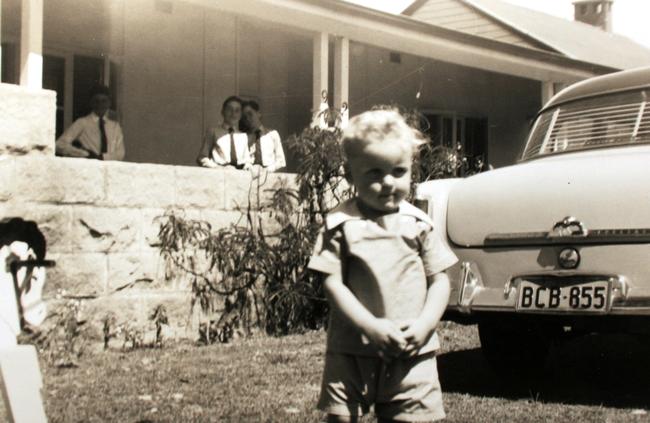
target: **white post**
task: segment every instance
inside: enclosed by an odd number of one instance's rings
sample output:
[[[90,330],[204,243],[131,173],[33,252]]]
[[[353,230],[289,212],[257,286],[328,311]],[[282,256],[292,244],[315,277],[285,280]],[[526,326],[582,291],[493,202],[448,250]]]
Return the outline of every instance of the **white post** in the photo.
[[[563,82],[557,82],[553,84],[554,90],[554,94],[556,94],[558,93],[568,86],[570,84]]]
[[[551,98],[554,94],[554,83],[551,81],[542,81],[541,84],[541,97],[542,107],[546,105],[546,104]]]
[[[21,25],[20,54],[21,60],[20,81],[20,85],[38,89],[42,88],[42,77],[43,61],[42,52],[43,30],[43,0],[22,0]]]
[[[323,91],[328,91],[328,59],[329,37],[328,33],[321,32],[314,35],[313,42],[313,110],[318,111],[321,104],[322,95]]]
[[[337,37],[335,41],[334,56],[334,88],[333,107],[341,109],[343,104],[344,103],[349,104],[349,38]]]

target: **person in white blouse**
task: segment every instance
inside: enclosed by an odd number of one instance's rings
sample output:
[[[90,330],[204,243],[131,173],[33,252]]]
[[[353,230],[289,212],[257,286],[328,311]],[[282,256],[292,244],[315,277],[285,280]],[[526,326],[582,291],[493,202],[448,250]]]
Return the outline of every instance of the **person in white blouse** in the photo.
[[[111,105],[110,93],[107,87],[100,85],[93,89],[91,96],[91,113],[74,121],[72,125],[56,140],[56,154],[60,156],[90,158],[102,160],[123,160],[125,156],[125,151],[122,128],[118,122],[108,117],[108,112]]]
[[[250,158],[253,165],[260,166],[272,172],[286,167],[286,161],[279,132],[264,127],[261,121],[261,115],[259,103],[251,100],[243,103],[242,113],[243,117],[243,122],[248,135],[248,143]]]
[[[247,143],[247,136],[239,130],[239,123],[242,111],[242,102],[240,98],[236,96],[230,96],[223,103],[221,112],[223,119],[222,125],[207,130],[201,149],[197,158],[197,163],[201,166],[210,168],[225,167],[229,167],[239,169],[248,169],[251,163]]]

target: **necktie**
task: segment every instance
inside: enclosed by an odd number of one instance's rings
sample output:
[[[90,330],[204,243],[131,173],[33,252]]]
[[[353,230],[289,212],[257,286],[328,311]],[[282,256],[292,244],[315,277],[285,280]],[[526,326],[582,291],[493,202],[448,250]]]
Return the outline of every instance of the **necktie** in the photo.
[[[100,116],[99,123],[99,127],[101,139],[101,152],[102,154],[107,152],[107,137],[105,129],[105,125],[104,118]]]
[[[237,154],[234,136],[234,130],[231,126],[228,130],[228,131],[230,135],[230,162],[233,166],[237,166],[238,164]]]
[[[261,140],[261,130],[257,129],[255,132],[256,139],[255,144],[255,155],[254,160],[255,164],[263,165],[262,161]]]

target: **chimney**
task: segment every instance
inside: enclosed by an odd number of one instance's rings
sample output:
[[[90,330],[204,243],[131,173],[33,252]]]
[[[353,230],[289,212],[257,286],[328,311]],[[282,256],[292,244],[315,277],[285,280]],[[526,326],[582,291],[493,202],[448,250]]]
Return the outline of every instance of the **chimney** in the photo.
[[[608,32],[612,32],[612,6],[613,0],[578,0],[573,2],[574,6],[574,19],[577,21],[589,24],[600,28]]]

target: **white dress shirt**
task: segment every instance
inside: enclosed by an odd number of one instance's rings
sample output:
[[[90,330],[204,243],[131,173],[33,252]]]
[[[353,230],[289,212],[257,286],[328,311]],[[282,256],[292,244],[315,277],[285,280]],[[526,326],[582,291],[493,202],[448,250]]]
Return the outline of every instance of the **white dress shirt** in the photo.
[[[214,168],[218,167],[231,165],[231,157],[230,152],[231,148],[229,128],[228,125],[222,124],[221,126],[208,129],[197,160],[198,164],[204,167]],[[251,161],[248,150],[248,139],[245,133],[239,132],[239,129],[233,129],[237,159],[237,167],[250,168]]]
[[[79,157],[86,157],[87,154],[85,150],[90,151],[99,156],[101,153],[101,135],[99,125],[99,117],[94,112],[78,119],[56,140],[56,150],[58,154],[66,156]],[[119,123],[104,116],[104,125],[107,141],[107,151],[101,156],[105,160],[123,160],[125,155],[125,150],[122,130]],[[83,148],[78,148],[72,144],[76,139]]]
[[[261,131],[260,145],[261,153],[261,165],[270,171],[274,171],[281,168],[286,167],[286,161],[279,133],[275,130],[268,130],[262,126],[258,129]],[[252,132],[248,134],[249,136],[249,142],[250,156],[253,161],[255,160],[257,145],[255,132]]]

